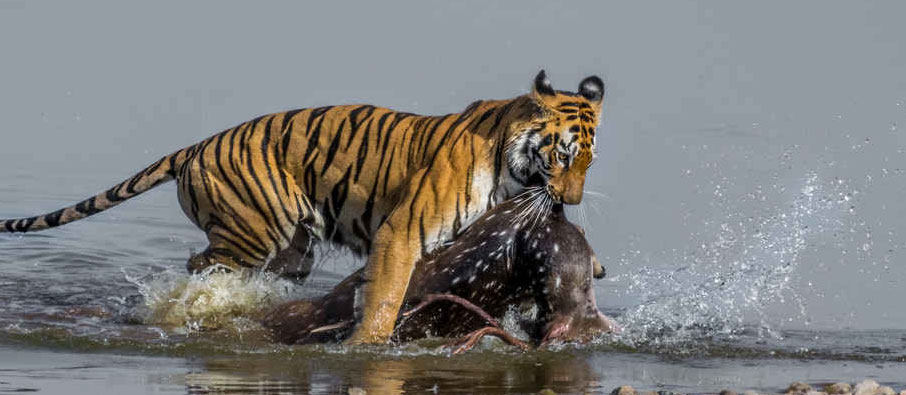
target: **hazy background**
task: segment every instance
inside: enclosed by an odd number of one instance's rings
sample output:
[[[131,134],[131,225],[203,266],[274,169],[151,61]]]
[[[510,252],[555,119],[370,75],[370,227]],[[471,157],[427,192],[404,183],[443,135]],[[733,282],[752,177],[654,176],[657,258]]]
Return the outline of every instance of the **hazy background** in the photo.
[[[581,78],[594,73],[606,80],[605,110],[598,140],[599,157],[589,174],[588,189],[604,195],[585,195],[585,222],[577,209],[571,218],[589,227],[589,236],[613,280],[598,283],[599,303],[608,307],[634,306],[656,292],[696,289],[704,277],[660,283],[678,269],[692,267],[697,274],[713,269],[731,276],[738,267],[784,268],[773,297],[745,296],[739,315],[767,306],[768,321],[786,326],[840,329],[906,328],[906,309],[902,308],[906,271],[906,2],[558,2],[544,1],[474,2],[425,1],[347,4],[175,2],[0,1],[0,217],[30,215],[55,209],[108,187],[164,155],[257,115],[293,108],[344,103],[370,103],[423,114],[457,113],[475,99],[507,98],[528,92],[533,76],[543,67],[557,89],[574,90]],[[146,263],[180,268],[191,249],[203,249],[204,239],[179,210],[172,183],[109,212],[46,234],[55,238],[43,252],[62,254],[73,248],[93,253],[103,270]],[[739,277],[728,293],[751,290],[741,283],[761,281],[765,274]]]

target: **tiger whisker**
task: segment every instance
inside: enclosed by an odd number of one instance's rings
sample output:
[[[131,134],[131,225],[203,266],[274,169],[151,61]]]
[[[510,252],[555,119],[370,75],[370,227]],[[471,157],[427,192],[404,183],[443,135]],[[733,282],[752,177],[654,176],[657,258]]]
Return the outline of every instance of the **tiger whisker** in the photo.
[[[513,217],[513,222],[521,223],[527,219],[533,210],[531,209],[536,203],[539,197],[543,195],[542,187],[534,187],[521,194],[516,197],[520,200],[516,207],[518,211],[517,215]]]
[[[597,213],[602,213],[603,211],[601,207],[600,202],[612,199],[611,198],[610,195],[603,193],[595,191],[589,190],[583,190],[583,193],[588,196],[596,200],[585,200],[585,202],[588,202],[589,207]]]
[[[542,210],[541,210],[544,204],[547,199],[547,194],[543,193],[540,193],[535,195],[531,205],[526,211],[526,219],[532,219],[531,223],[534,224],[534,220]]]
[[[608,200],[612,198],[607,194],[595,191],[589,190],[583,190],[583,193],[596,198],[602,199],[606,199]]]
[[[546,198],[544,201],[544,206],[543,210],[540,210],[536,219],[536,226],[542,222],[545,215],[550,212],[550,211],[553,206],[553,200],[550,198]]]
[[[582,219],[583,227],[584,229],[588,229],[590,225],[590,223],[587,216],[587,211],[584,204],[580,204],[579,206],[580,218]]]
[[[532,210],[530,225],[530,230],[534,230],[540,222],[546,212],[548,212],[552,204],[551,205],[552,200],[548,194],[543,194],[536,201],[535,205],[533,205]]]

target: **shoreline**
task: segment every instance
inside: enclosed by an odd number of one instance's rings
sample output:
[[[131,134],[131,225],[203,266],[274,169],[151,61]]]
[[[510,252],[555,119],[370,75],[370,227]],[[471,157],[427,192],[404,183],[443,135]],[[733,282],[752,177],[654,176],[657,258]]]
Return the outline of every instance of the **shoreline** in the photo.
[[[776,394],[785,395],[906,395],[906,386],[899,393],[892,386],[885,386],[872,379],[866,379],[852,384],[848,382],[841,381],[813,386],[800,381],[791,383],[786,391]],[[615,388],[611,391],[610,395],[684,395],[685,393],[666,391],[638,391],[631,386],[626,385]],[[738,392],[727,389],[715,393],[722,395],[760,395],[773,394],[749,390]],[[552,395],[557,393],[551,390],[542,390],[540,394]]]
[[[0,389],[36,389],[44,393],[71,393],[70,389],[88,382],[92,388],[116,387],[121,394],[196,392],[203,388],[211,392],[248,393],[302,392],[307,393],[351,393],[360,389],[368,393],[428,392],[447,393],[579,393],[614,394],[613,389],[625,384],[640,389],[635,395],[674,395],[696,393],[720,393],[720,389],[754,390],[735,394],[742,395],[764,394],[823,395],[818,392],[785,392],[790,382],[800,380],[810,384],[812,389],[822,391],[831,378],[871,377],[884,385],[900,390],[906,388],[906,365],[899,363],[869,363],[854,361],[752,360],[748,359],[702,358],[676,360],[648,354],[608,352],[576,349],[525,353],[508,353],[495,347],[453,357],[443,354],[411,354],[409,349],[399,349],[397,354],[368,352],[345,353],[339,350],[296,348],[271,353],[266,351],[212,355],[188,351],[179,356],[125,355],[114,350],[79,351],[55,346],[17,345],[1,342],[0,350]],[[884,392],[863,393],[857,395],[892,394]]]

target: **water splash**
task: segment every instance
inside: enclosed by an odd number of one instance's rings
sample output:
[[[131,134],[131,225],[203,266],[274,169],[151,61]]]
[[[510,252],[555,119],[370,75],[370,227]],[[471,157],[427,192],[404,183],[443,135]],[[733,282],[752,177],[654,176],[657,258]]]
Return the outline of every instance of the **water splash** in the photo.
[[[721,200],[728,207],[720,207],[727,215],[717,224],[715,239],[681,254],[677,264],[665,269],[644,266],[628,277],[628,292],[637,294],[642,303],[628,310],[617,319],[628,330],[618,341],[631,345],[680,346],[696,340],[733,337],[745,333],[763,337],[781,337],[776,325],[783,320],[768,313],[768,308],[777,305],[792,305],[795,312],[784,320],[809,324],[809,318],[804,300],[797,290],[797,268],[813,234],[840,228],[843,224],[839,217],[853,207],[850,201],[858,191],[849,190],[847,183],[840,180],[822,180],[817,173],[811,172],[805,176],[798,191],[786,191],[783,187],[774,186],[775,192],[788,195],[792,192],[791,203],[785,206],[762,208],[745,216],[740,206],[769,201],[760,190],[735,201]]]
[[[126,280],[135,285],[143,298],[144,308],[139,314],[144,324],[154,325],[187,333],[218,329],[228,326],[237,327],[247,325],[269,307],[295,296],[292,291],[297,288],[293,283],[266,272],[254,273],[226,273],[213,267],[203,272],[187,276],[184,272],[179,272],[168,270],[140,277],[135,277],[125,273]]]

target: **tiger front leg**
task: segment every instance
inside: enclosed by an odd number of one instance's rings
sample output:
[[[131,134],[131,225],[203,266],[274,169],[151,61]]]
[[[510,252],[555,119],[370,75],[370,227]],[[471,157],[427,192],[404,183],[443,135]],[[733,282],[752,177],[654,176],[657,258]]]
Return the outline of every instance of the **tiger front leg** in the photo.
[[[451,179],[444,177],[447,173],[429,173],[426,169],[418,172],[410,179],[408,190],[376,233],[371,253],[365,267],[366,279],[364,286],[361,322],[347,344],[384,343],[388,341],[393,331],[417,261],[422,258],[422,252],[427,251],[441,239],[452,235],[452,230],[448,231],[456,212],[455,199],[443,193],[455,193],[456,188],[447,189],[437,187],[451,185]],[[453,204],[443,204],[452,200]]]
[[[387,342],[393,332],[398,315],[403,302],[416,261],[420,258],[420,241],[410,239],[406,228],[397,228],[386,222],[379,230],[376,236],[373,252],[366,265],[366,281],[363,292],[364,298],[363,312],[361,322],[352,335],[345,343],[353,345],[383,343]]]

